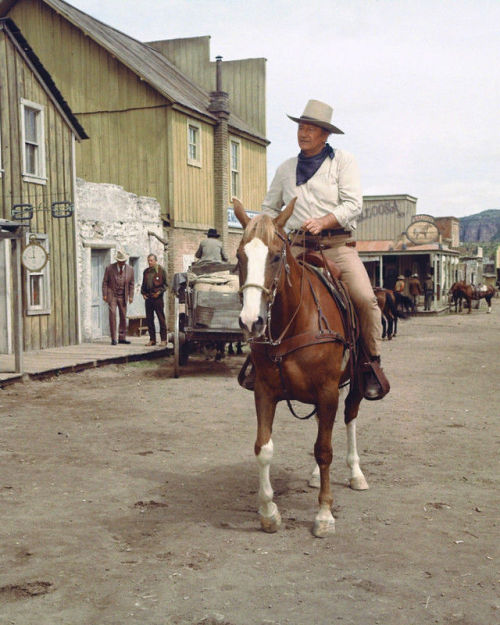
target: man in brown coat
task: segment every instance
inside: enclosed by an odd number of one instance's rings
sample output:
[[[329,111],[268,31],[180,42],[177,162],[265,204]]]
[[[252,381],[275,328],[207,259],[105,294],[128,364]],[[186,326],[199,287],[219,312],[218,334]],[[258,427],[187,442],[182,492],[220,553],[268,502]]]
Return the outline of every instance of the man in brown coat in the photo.
[[[116,262],[107,266],[104,275],[102,286],[103,300],[108,304],[109,312],[109,325],[112,345],[117,345],[116,334],[116,310],[118,307],[119,315],[119,320],[118,343],[128,344],[131,342],[126,339],[126,331],[127,327],[126,314],[127,302],[132,304],[134,293],[134,272],[131,266],[125,263],[129,258],[123,251],[118,250],[116,254]]]

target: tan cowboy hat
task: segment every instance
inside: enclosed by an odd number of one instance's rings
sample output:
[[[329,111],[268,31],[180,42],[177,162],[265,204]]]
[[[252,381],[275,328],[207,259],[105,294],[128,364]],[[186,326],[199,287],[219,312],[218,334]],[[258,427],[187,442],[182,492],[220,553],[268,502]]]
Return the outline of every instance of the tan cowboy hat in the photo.
[[[399,280],[403,280],[405,279],[403,275],[398,275],[400,276],[397,276],[398,281]]]
[[[117,250],[115,258],[117,262],[125,262],[128,260],[129,256],[122,250]]]
[[[326,130],[331,133],[340,134],[344,134],[344,132],[332,124],[331,125],[331,120],[334,109],[327,104],[317,100],[311,99],[308,102],[302,114],[299,118],[287,115],[290,119],[298,123],[303,122],[318,126]]]

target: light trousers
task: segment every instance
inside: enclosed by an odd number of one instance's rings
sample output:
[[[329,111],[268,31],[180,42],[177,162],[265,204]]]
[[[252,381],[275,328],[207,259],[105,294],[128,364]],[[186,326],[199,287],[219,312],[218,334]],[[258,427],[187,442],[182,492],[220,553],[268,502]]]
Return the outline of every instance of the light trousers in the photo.
[[[382,332],[381,313],[369,278],[365,268],[355,248],[345,244],[345,240],[341,240],[337,243],[332,237],[321,237],[319,241],[329,247],[323,250],[324,256],[338,265],[341,271],[341,280],[346,286],[359,319],[361,336],[369,356],[379,356]],[[306,249],[300,245],[294,244],[291,251],[295,257]]]

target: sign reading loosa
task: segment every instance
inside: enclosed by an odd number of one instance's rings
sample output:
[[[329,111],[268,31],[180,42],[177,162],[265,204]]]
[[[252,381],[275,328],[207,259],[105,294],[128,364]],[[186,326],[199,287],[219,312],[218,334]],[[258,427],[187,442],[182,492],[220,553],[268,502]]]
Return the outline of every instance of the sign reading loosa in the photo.
[[[358,217],[357,221],[360,222],[376,216],[394,214],[398,217],[405,217],[405,212],[399,207],[396,199],[385,200],[375,204],[364,205],[362,214]]]
[[[234,213],[234,209],[230,207],[227,208],[228,222],[228,227],[232,228],[236,228],[243,229],[240,223],[236,217]],[[261,213],[254,211],[245,211],[249,218],[252,218]]]

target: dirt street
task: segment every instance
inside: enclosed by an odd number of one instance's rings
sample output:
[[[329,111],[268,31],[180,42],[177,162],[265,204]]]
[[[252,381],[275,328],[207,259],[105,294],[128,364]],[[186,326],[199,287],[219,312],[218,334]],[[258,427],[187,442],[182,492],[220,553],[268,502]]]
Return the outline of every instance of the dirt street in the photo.
[[[221,363],[193,357],[179,379],[172,378],[172,358],[96,369],[43,382],[19,384],[0,391],[0,489],[1,519],[0,624],[5,625],[332,625],[492,625],[500,621],[498,489],[500,300],[494,300],[491,316],[483,308],[470,314],[411,319],[400,323],[399,337],[384,344],[384,364],[393,388],[382,402],[363,402],[358,420],[358,443],[362,467],[371,489],[362,493],[347,488],[345,429],[341,417],[335,426],[332,474],[337,535],[323,540],[311,536],[317,493],[306,485],[313,463],[314,421],[298,422],[281,404],[275,423],[275,452],[271,476],[284,524],[276,535],[260,532],[256,510],[257,468],[253,453],[255,419],[252,394],[238,387],[235,376],[243,357],[228,357]]]

